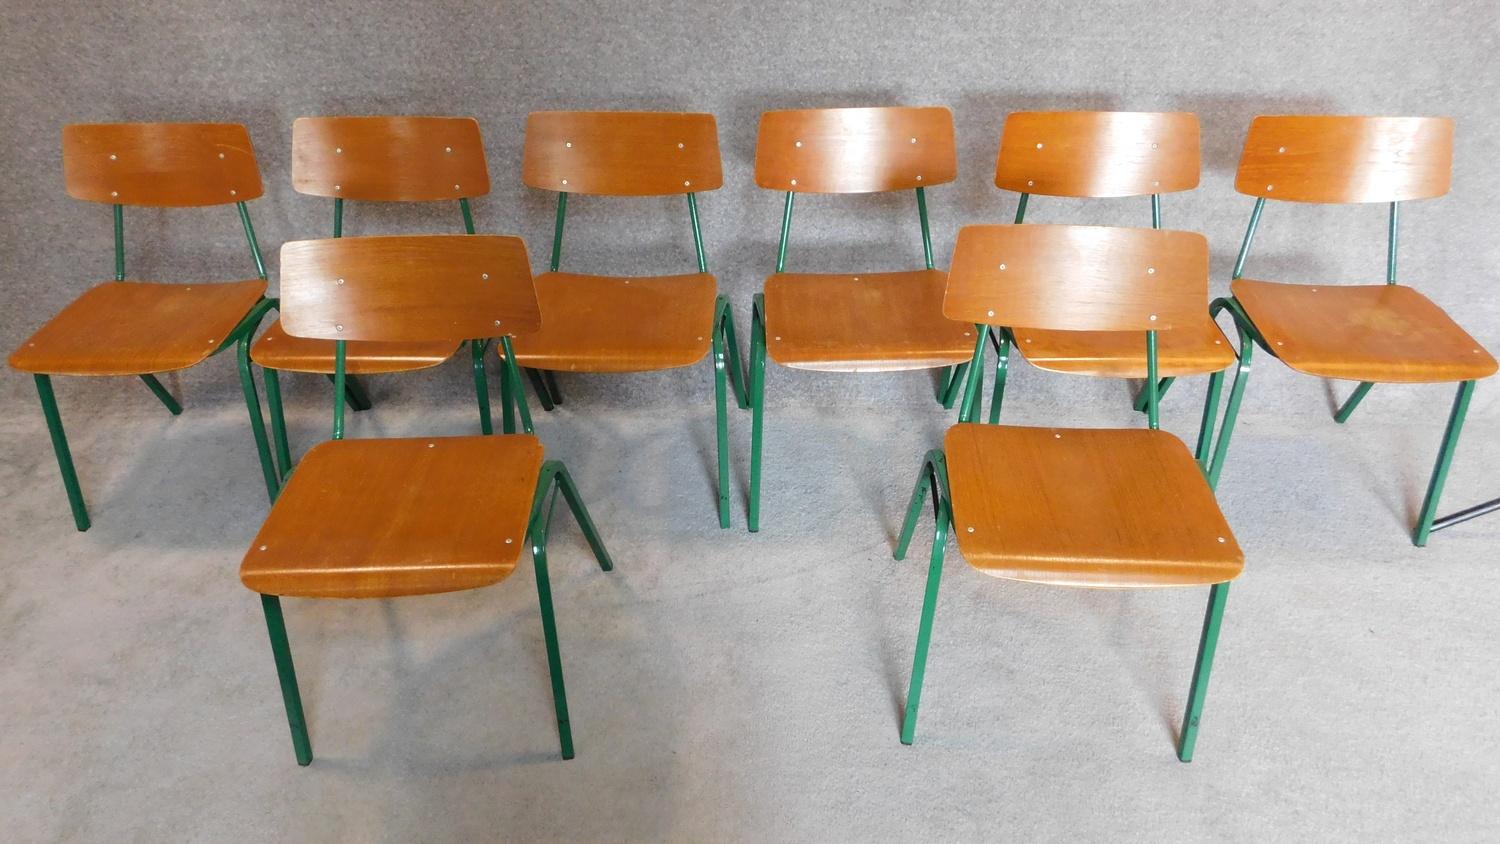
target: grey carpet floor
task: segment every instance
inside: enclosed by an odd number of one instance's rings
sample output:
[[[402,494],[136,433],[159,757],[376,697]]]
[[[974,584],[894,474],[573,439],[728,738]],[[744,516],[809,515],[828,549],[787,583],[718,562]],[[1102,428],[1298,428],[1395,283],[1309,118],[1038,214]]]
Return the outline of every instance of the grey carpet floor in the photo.
[[[601,573],[565,514],[554,532],[552,574],[578,757],[560,762],[531,566],[489,590],[398,601],[284,601],[316,758],[306,770],[295,765],[258,601],[237,582],[237,563],[268,509],[241,405],[189,396],[184,415],[169,418],[144,389],[106,408],[88,405],[82,387],[60,391],[96,527],[73,531],[39,412],[15,401],[0,416],[0,528],[0,821],[6,840],[406,840],[741,841],[1085,839],[1094,840],[1495,840],[1500,834],[1500,660],[1496,659],[1500,516],[1441,533],[1422,551],[1407,541],[1451,393],[1437,387],[1422,418],[1390,417],[1377,390],[1347,427],[1329,420],[1324,386],[1307,378],[1297,408],[1249,407],[1219,494],[1249,560],[1230,596],[1196,761],[1184,766],[1173,753],[1207,590],[1098,591],[1046,588],[989,579],[951,552],[940,598],[916,746],[897,743],[932,533],[927,520],[906,563],[890,555],[918,462],[952,418],[921,399],[927,383],[909,375],[909,405],[778,403],[770,409],[763,532],[744,532],[748,413],[734,414],[735,528],[721,532],[713,512],[712,412],[643,395],[592,407],[585,392],[538,422],[550,454],[571,466],[618,565]],[[351,417],[351,436],[466,434],[474,425],[471,405],[404,400],[397,381],[376,382],[377,409]],[[1477,402],[1444,509],[1499,495],[1495,414]],[[1006,410],[1015,424],[1141,425],[1121,385],[1116,406],[1031,404],[1014,392]],[[293,433],[302,448],[327,434],[326,387],[306,384],[291,391]],[[1191,436],[1202,391],[1195,385],[1165,402],[1166,427]]]

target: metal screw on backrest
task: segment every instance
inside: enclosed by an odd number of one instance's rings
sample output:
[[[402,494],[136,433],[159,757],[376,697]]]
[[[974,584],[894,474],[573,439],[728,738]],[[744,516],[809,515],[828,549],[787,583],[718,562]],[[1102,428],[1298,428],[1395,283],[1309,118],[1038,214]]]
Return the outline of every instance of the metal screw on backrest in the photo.
[[[113,161],[118,159],[116,154],[110,154],[109,156],[109,160]]]
[[[450,147],[445,147],[445,153],[451,153],[453,152],[451,145]]]
[[[342,154],[342,150],[343,151],[341,147],[336,147],[335,149],[335,153],[338,154]]]
[[[341,324],[336,324],[334,329],[338,332],[342,332],[344,328]]]

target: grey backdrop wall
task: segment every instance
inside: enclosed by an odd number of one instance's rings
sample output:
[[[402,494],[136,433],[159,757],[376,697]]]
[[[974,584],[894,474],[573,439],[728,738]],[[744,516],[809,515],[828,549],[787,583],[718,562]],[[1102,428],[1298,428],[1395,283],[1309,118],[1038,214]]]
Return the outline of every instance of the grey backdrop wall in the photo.
[[[1492,349],[1500,345],[1496,225],[1500,218],[1500,17],[1492,0],[1425,2],[1021,2],[597,2],[233,2],[4,2],[0,35],[3,160],[0,164],[0,345],[8,351],[80,291],[111,273],[108,210],[67,198],[61,180],[59,129],[73,121],[222,120],[248,124],[266,177],[267,196],[251,204],[275,281],[276,249],[284,240],[326,235],[332,219],[327,202],[294,194],[289,183],[290,124],[301,115],[395,113],[476,115],[485,134],[495,191],[475,204],[481,231],[523,233],[541,269],[552,223],[552,197],[522,187],[518,175],[524,118],[532,109],[700,109],[718,115],[727,186],[701,199],[711,264],[739,311],[743,339],[750,298],[773,264],[781,199],[752,183],[753,148],[759,113],[773,108],[881,104],[948,104],[956,113],[961,153],[959,180],[930,195],[941,265],[961,223],[1009,220],[1017,199],[992,187],[1001,121],[1013,109],[1193,110],[1202,117],[1205,173],[1197,192],[1166,198],[1166,224],[1204,231],[1215,247],[1215,292],[1223,291],[1252,200],[1232,193],[1232,174],[1248,121],[1258,113],[1311,112],[1448,115],[1458,119],[1454,191],[1443,200],[1413,203],[1403,216],[1402,278],[1435,297]],[[1272,205],[1249,269],[1252,276],[1328,282],[1379,281],[1383,270],[1384,209]],[[804,200],[793,235],[790,267],[884,269],[919,266],[921,256],[911,196]],[[687,270],[692,242],[681,199],[630,201],[587,198],[572,205],[565,267],[622,273]],[[126,220],[131,277],[174,279],[249,277],[251,269],[232,210],[131,212]],[[782,371],[771,373],[772,400],[927,403],[933,376],[826,377]],[[564,390],[581,401],[646,402],[642,393],[707,397],[709,370],[703,368],[620,380],[566,377]],[[1349,385],[1328,386],[1263,364],[1252,387],[1249,414],[1321,414]],[[457,230],[456,207],[351,207],[348,233]],[[1125,384],[1022,372],[1013,402],[1124,401]],[[1147,224],[1145,201],[1085,203],[1038,199],[1030,220]],[[461,373],[444,371],[378,380],[375,398],[456,399],[468,388]],[[1365,408],[1441,418],[1448,387],[1378,389]],[[170,383],[190,402],[234,396],[233,364],[223,357]],[[35,412],[29,379],[9,371],[0,394],[13,411]],[[86,389],[146,395],[124,378],[110,386],[64,384],[64,408]],[[1202,396],[1198,385],[1166,406],[1184,428]],[[1478,428],[1497,412],[1493,391],[1483,387],[1472,412]],[[302,378],[291,389],[311,400],[327,387]],[[1489,430],[1472,432],[1467,447],[1478,448]]]

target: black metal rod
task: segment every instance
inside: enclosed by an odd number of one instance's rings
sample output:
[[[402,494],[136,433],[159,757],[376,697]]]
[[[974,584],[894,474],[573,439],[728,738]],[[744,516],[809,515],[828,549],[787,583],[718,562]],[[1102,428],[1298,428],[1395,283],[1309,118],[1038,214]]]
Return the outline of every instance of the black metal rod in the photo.
[[[1434,519],[1431,530],[1436,531],[1482,516],[1500,509],[1500,497],[1463,510]]]

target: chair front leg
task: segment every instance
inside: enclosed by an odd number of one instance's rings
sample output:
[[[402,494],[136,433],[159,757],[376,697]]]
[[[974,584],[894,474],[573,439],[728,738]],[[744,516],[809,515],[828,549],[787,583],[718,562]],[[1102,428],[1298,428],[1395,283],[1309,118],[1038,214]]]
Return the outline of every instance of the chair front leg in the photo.
[[[1207,477],[1212,451],[1214,425],[1216,421],[1225,377],[1225,370],[1212,372],[1210,376],[1198,441],[1195,450],[1195,458],[1200,465],[1200,469]]]
[[[81,532],[89,529],[91,524],[55,398],[49,374],[34,374],[34,378],[62,479],[77,530]]]
[[[182,408],[180,404],[153,374],[143,374],[138,376],[173,416],[182,414]]]
[[[738,408],[742,410],[750,409],[750,398],[747,386],[748,380],[738,345],[731,304],[726,296],[720,295],[717,300],[715,326],[717,331],[721,332],[727,360],[729,382],[733,389]]]
[[[969,364],[965,362],[952,367],[945,367],[944,372],[945,378],[943,387],[939,393],[939,399],[944,409],[952,409],[957,400],[961,390],[965,382]]]
[[[1239,338],[1238,359],[1235,376],[1221,429],[1215,442],[1213,438],[1213,420],[1206,417],[1200,431],[1200,452],[1208,448],[1202,441],[1206,433],[1209,442],[1213,442],[1213,456],[1209,463],[1208,478],[1211,488],[1216,488],[1222,469],[1239,412],[1245,388],[1248,382],[1255,345],[1260,341],[1260,334],[1236,300],[1231,297],[1215,299],[1210,308],[1211,316],[1216,318],[1221,310],[1229,310],[1235,322]]]
[[[750,402],[752,413],[752,426],[750,468],[750,485],[747,520],[748,531],[755,532],[759,531],[763,436],[763,423],[765,404],[766,331],[764,321],[764,294],[757,294],[754,299],[752,314],[750,361]]]
[[[1139,412],[1147,412],[1150,397],[1148,385],[1144,387],[1133,403],[1133,409]],[[1157,384],[1157,395],[1158,401],[1165,396],[1166,392],[1175,381],[1175,377],[1166,377],[1159,380]]]
[[[485,353],[489,342],[476,339],[470,341],[471,358],[476,398],[479,410],[481,433],[485,435],[493,434],[492,414],[487,377],[485,369]]]
[[[297,763],[302,766],[309,765],[312,760],[312,753],[286,630],[278,596],[262,594],[261,600],[293,742]]]
[[[924,678],[932,627],[945,552],[947,531],[950,520],[949,504],[934,482],[932,488],[937,510],[934,536],[923,606],[916,645],[912,672],[900,739],[902,744],[909,745],[913,743]]]
[[[989,424],[996,425],[1000,423],[1002,403],[1005,391],[1008,371],[1008,360],[1011,347],[1011,339],[1010,332],[1006,329],[998,329],[992,335],[992,340],[997,356],[995,371],[995,378],[989,414]]]
[[[730,486],[729,445],[727,410],[727,395],[728,389],[726,368],[727,364],[722,322],[717,320],[712,332],[712,361],[714,369],[716,428],[718,511],[720,527],[725,530],[731,526],[730,505]],[[720,306],[727,306],[727,302],[721,298]]]
[[[1459,385],[1450,414],[1445,434],[1419,515],[1418,522],[1412,537],[1413,544],[1420,548],[1425,546],[1431,533],[1442,493],[1476,384],[1472,379]]]
[[[250,332],[239,337],[237,344],[237,362],[244,396],[269,498],[273,505],[279,493],[280,479],[272,455],[249,357]]]
[[[538,369],[526,368],[525,373],[531,384],[534,392],[545,411],[549,412],[554,409],[554,402],[542,373]]]
[[[279,465],[279,478],[283,484],[290,475],[293,468],[283,404],[279,381],[279,372],[273,368],[261,367],[271,425],[271,433],[275,451]]]
[[[1335,421],[1341,424],[1346,422],[1371,388],[1375,386],[1373,382],[1361,382],[1352,394],[1336,412],[1334,416]]]
[[[1224,606],[1229,588],[1229,582],[1212,585],[1203,626],[1195,669],[1191,684],[1178,747],[1178,756],[1181,762],[1190,762],[1193,755],[1220,629]]]

